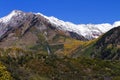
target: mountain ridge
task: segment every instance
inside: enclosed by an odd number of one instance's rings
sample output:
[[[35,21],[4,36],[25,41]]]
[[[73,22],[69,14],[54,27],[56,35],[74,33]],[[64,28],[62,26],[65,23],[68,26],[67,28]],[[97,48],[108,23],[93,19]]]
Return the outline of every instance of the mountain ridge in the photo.
[[[120,22],[119,21],[114,23],[113,25],[107,23],[99,24],[80,24],[78,25],[77,23],[77,25],[70,22],[65,22],[56,18],[52,16],[53,17],[48,17],[40,13],[25,12],[18,10],[13,10],[9,15],[4,17],[0,19],[0,24],[3,24],[1,25],[0,26],[2,26],[7,24],[11,24],[15,26],[17,25],[17,22],[14,21],[15,18],[18,22],[19,20],[21,19],[23,20],[27,14],[38,15],[47,20],[46,21],[49,25],[50,23],[52,27],[57,28],[57,29],[65,32],[77,34],[77,36],[81,36],[85,38],[85,40],[90,40],[96,38],[97,38],[104,33],[108,31],[114,27],[118,26]],[[1,36],[4,32],[4,29],[2,29],[4,28],[0,29]],[[19,19],[17,18],[21,18]],[[78,37],[77,39],[79,39]],[[11,22],[12,21],[14,22]]]

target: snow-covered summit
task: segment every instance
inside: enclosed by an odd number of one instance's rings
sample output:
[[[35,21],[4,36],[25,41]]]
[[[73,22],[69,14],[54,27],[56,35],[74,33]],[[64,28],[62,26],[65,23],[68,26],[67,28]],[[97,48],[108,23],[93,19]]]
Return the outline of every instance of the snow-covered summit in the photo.
[[[20,15],[22,12],[23,11],[15,10],[13,11],[8,15],[0,19],[0,22],[6,23],[10,21],[14,15],[15,16]]]

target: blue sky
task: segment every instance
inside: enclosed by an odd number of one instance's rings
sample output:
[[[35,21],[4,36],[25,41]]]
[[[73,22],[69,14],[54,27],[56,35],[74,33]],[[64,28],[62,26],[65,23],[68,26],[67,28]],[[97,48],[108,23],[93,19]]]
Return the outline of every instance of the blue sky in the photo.
[[[50,16],[54,16],[65,21],[69,21],[78,24],[84,24],[91,23],[95,24],[102,23],[112,23],[116,21],[120,20],[120,0],[0,0],[0,17],[2,17],[6,15],[12,11],[13,10],[21,10],[27,12],[39,12],[45,15]]]

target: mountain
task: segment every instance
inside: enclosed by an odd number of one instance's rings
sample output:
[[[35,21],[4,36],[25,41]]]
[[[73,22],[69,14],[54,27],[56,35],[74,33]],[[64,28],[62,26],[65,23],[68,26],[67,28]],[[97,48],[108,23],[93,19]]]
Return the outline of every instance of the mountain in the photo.
[[[64,44],[67,43],[72,43],[70,42],[74,39],[73,38],[84,40],[88,40],[81,35],[77,35],[79,34],[73,32],[62,30],[56,27],[56,25],[52,24],[47,18],[47,17],[39,13],[28,13],[16,10],[15,10],[7,16],[0,19],[0,34],[1,32],[0,39],[0,48],[11,48],[15,49],[17,48],[21,48],[25,50],[39,51],[40,53],[45,54],[55,53],[64,54]]]
[[[13,10],[15,11],[12,11],[9,15],[4,17],[0,19],[0,38],[1,40],[7,35],[16,29],[23,27],[22,30],[24,27],[24,29],[21,34],[24,34],[25,31],[28,30],[29,27],[35,26],[40,30],[46,30],[46,28],[49,28],[53,30],[54,28],[54,31],[62,33],[67,36],[69,36],[76,39],[83,40],[90,40],[96,38],[97,38],[101,35],[114,27],[116,27],[120,22],[116,22],[112,25],[107,23],[103,24],[88,24],[84,25],[86,24],[81,24],[77,25],[70,22],[65,22],[54,17],[48,17],[40,13],[34,13],[30,12],[28,13],[17,10]],[[22,26],[24,25],[25,27]]]
[[[98,38],[100,36],[111,29],[120,25],[120,22],[118,21],[113,24],[113,25],[105,23],[105,24],[83,24],[76,25],[70,22],[65,22],[54,17],[48,17],[40,13],[24,12],[17,10],[13,10],[9,15],[4,17],[0,19],[0,48],[16,47],[24,49],[31,49],[36,50],[36,48],[38,52],[38,48],[43,53],[47,53],[68,54],[72,54],[72,55],[81,53],[80,55],[82,54],[87,55],[89,54],[90,56],[90,52],[97,54],[96,52],[99,50],[95,49],[96,51],[93,50],[93,47],[92,47],[96,40],[93,39],[99,39],[96,45],[99,48],[107,49],[102,45],[105,45],[107,43],[101,43],[106,41],[101,41],[101,42],[99,41],[104,39]],[[115,40],[120,41],[115,38],[114,38],[113,41]],[[105,53],[103,52],[97,52],[100,53]],[[77,39],[79,40],[74,40]],[[80,40],[82,41],[77,41]],[[113,34],[112,36],[114,36]]]

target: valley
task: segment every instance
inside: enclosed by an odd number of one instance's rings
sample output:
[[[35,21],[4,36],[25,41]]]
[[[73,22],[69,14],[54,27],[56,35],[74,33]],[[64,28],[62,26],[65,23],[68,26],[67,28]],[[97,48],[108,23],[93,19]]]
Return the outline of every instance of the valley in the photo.
[[[3,80],[119,80],[120,78],[120,44],[120,25],[117,24],[120,22],[116,22],[112,25],[107,23],[103,24],[83,24],[77,25],[69,22],[65,22],[54,17],[48,17],[40,13],[25,12],[17,10],[13,10],[9,15],[4,17],[0,19],[0,79]]]

